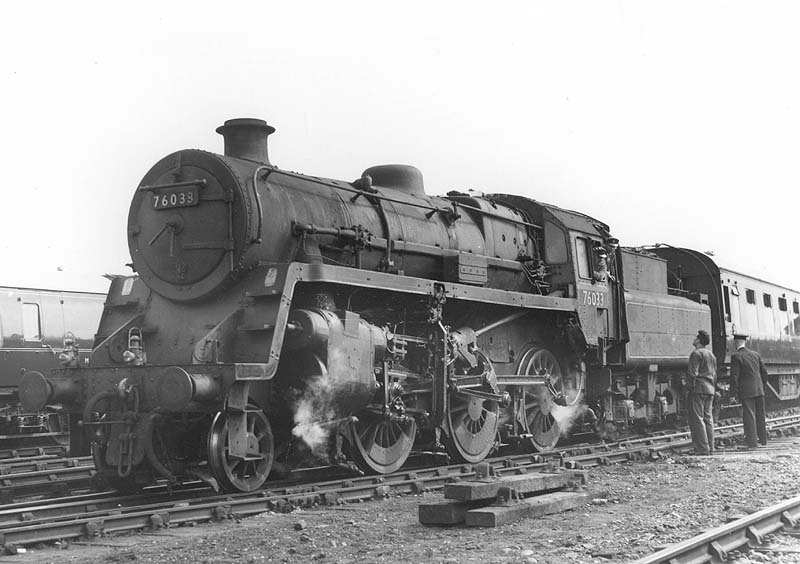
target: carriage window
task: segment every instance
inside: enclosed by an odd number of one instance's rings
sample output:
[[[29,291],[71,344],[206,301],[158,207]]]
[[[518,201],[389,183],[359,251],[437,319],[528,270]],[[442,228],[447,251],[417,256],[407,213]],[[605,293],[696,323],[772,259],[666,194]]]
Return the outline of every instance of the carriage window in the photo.
[[[545,259],[547,263],[554,264],[563,263],[568,260],[566,233],[559,227],[550,221],[546,221],[544,229],[545,249]]]
[[[796,314],[800,314],[800,303],[799,303],[796,301],[794,301],[793,304],[793,312]]]
[[[754,290],[748,289],[746,291],[746,299],[747,303],[751,304],[755,304],[756,303],[755,292]]]
[[[788,310],[786,298],[782,297],[778,297],[778,303],[780,311],[786,311]]]
[[[39,305],[34,303],[22,303],[22,309],[23,333],[25,341],[42,341],[41,328],[41,322],[40,318]]]
[[[772,295],[764,293],[766,294],[763,294],[763,298],[764,306],[768,308],[772,308],[772,303],[771,296]]]
[[[589,244],[586,238],[577,237],[576,240],[576,258],[578,266],[578,273],[580,278],[589,279],[592,277],[590,264],[589,249]]]
[[[732,320],[731,315],[730,301],[729,292],[729,287],[723,284],[723,295],[724,305],[725,319],[730,322]]]

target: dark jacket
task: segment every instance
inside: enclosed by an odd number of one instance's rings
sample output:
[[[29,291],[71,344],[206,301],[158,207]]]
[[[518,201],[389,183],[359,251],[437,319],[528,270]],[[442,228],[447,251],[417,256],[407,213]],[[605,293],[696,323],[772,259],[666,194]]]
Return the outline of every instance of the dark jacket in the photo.
[[[764,383],[767,378],[767,371],[761,356],[756,352],[743,347],[732,354],[730,363],[733,392],[738,395],[739,399],[758,397],[764,395]]]
[[[688,389],[689,393],[714,395],[715,391],[716,377],[716,359],[712,352],[703,347],[699,347],[692,352],[689,358],[688,375],[687,379]]]

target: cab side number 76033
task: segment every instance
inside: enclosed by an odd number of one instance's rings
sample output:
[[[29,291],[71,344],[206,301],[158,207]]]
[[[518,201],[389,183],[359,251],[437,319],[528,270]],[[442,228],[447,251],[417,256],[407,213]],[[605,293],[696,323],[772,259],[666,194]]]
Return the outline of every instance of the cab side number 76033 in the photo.
[[[580,301],[582,305],[594,306],[595,307],[605,307],[605,292],[593,291],[581,290],[581,297]]]

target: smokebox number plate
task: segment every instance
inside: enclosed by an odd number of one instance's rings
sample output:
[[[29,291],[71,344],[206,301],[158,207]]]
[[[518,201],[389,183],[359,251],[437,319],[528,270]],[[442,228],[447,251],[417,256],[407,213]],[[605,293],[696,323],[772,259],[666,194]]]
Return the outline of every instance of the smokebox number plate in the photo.
[[[199,202],[199,194],[197,186],[185,187],[160,191],[151,195],[153,209],[167,209],[181,207],[196,206]]]

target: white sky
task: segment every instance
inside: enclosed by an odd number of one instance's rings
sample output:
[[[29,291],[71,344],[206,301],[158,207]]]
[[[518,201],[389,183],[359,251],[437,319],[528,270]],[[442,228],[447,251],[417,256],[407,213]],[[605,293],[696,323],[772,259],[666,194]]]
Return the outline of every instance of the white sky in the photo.
[[[624,246],[661,242],[714,252],[722,265],[794,288],[800,288],[798,201],[800,138],[800,4],[793,2],[492,2],[337,2],[135,2],[122,9],[112,2],[4,3],[0,20],[0,112],[3,183],[0,211],[0,284],[106,290],[101,273],[129,273],[126,228],[129,200],[140,179],[159,158],[178,149],[193,147],[222,153],[222,138],[213,130],[229,117],[259,117],[278,129],[270,139],[270,160],[280,168],[351,181],[372,164],[407,163],[422,169],[429,195],[460,189],[515,193],[583,212],[609,224]]]

